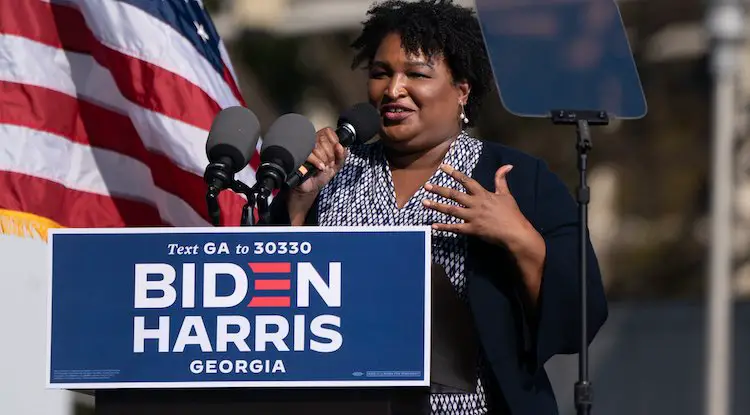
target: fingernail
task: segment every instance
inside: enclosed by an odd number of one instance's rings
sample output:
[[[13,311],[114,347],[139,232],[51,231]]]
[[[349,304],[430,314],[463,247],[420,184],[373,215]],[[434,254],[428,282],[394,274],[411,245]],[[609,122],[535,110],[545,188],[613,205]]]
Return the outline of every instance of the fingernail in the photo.
[[[513,168],[515,166],[511,165],[510,165],[507,170],[506,173],[510,172]]]
[[[441,169],[449,173],[454,169],[449,165],[447,164],[442,164],[441,167]]]
[[[325,164],[321,163],[317,166],[319,170],[325,170],[326,167]]]
[[[430,206],[432,204],[430,200],[425,199],[424,201],[423,199],[423,204],[426,206]]]
[[[429,183],[426,183],[424,187],[425,189],[429,191],[433,189],[433,185]]]

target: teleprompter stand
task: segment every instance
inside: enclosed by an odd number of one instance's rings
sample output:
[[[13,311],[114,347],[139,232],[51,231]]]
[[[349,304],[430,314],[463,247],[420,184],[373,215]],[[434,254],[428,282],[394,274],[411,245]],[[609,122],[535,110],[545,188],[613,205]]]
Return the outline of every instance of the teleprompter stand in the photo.
[[[590,415],[593,401],[593,389],[588,377],[587,287],[587,251],[588,229],[588,207],[590,199],[590,191],[587,182],[588,155],[592,148],[590,126],[603,126],[609,124],[609,115],[604,111],[588,111],[556,110],[551,112],[551,118],[554,125],[576,125],[576,147],[578,159],[579,184],[576,193],[579,215],[579,286],[581,298],[580,308],[581,328],[581,350],[579,354],[579,380],[575,385],[574,396],[577,415]]]

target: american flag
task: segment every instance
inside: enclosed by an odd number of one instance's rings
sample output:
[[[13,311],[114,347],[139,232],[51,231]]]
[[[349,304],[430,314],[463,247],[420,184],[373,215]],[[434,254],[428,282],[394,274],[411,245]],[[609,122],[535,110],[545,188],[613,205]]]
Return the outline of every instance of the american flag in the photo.
[[[201,0],[0,0],[0,214],[21,219],[36,218],[50,226],[77,227],[179,226],[209,226],[202,175],[208,162],[204,147],[213,118],[224,107],[245,105],[225,48]],[[226,190],[221,197],[223,224],[237,225],[244,199]],[[238,177],[252,186],[258,154]]]

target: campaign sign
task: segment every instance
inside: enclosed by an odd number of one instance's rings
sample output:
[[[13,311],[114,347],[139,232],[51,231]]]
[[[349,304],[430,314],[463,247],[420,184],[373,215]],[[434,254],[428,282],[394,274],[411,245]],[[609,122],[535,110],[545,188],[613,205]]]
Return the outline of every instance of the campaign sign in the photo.
[[[68,389],[209,387],[382,386],[429,386],[430,294],[430,232],[428,227],[397,228],[269,227],[243,227],[239,228],[57,229],[50,234],[51,284],[49,303],[47,387]]]

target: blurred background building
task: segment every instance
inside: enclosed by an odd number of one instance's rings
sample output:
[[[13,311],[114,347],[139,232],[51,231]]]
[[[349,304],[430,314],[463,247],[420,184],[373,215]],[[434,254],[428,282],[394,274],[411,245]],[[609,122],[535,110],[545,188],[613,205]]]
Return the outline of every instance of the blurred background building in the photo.
[[[703,414],[705,362],[705,304],[708,256],[711,145],[712,81],[709,69],[711,45],[704,21],[709,2],[694,0],[620,0],[620,6],[650,110],[643,120],[615,122],[603,129],[595,129],[589,180],[592,191],[590,226],[603,271],[612,316],[592,348],[592,377],[594,384],[594,413],[611,415],[628,414]],[[247,104],[258,116],[265,130],[282,113],[299,112],[309,117],[318,128],[334,125],[340,110],[365,99],[365,73],[349,69],[352,56],[348,48],[372,0],[204,0],[231,55]],[[733,345],[733,414],[750,414],[750,374],[750,361],[743,352],[750,347],[750,105],[750,41],[739,52],[741,68],[735,84],[738,92],[735,154],[736,158],[732,247],[734,251],[732,287],[736,300]],[[575,148],[570,133],[543,120],[521,119],[506,113],[497,96],[487,100],[475,135],[514,146],[545,159],[573,190],[577,182]],[[575,413],[572,406],[573,386],[577,375],[575,355],[556,358],[548,364],[564,415]],[[17,281],[21,290],[43,290],[46,282],[33,280],[39,270],[16,270],[33,282]],[[0,399],[0,413],[70,413],[73,403],[62,409],[47,408],[39,412],[7,412],[2,408],[4,397]],[[14,389],[0,375],[0,395]],[[90,412],[90,400],[84,399],[78,413]],[[17,242],[0,235],[0,245]],[[33,374],[42,385],[43,375],[39,370]],[[0,294],[0,304],[11,300]],[[462,4],[473,6],[472,0],[461,0]]]

